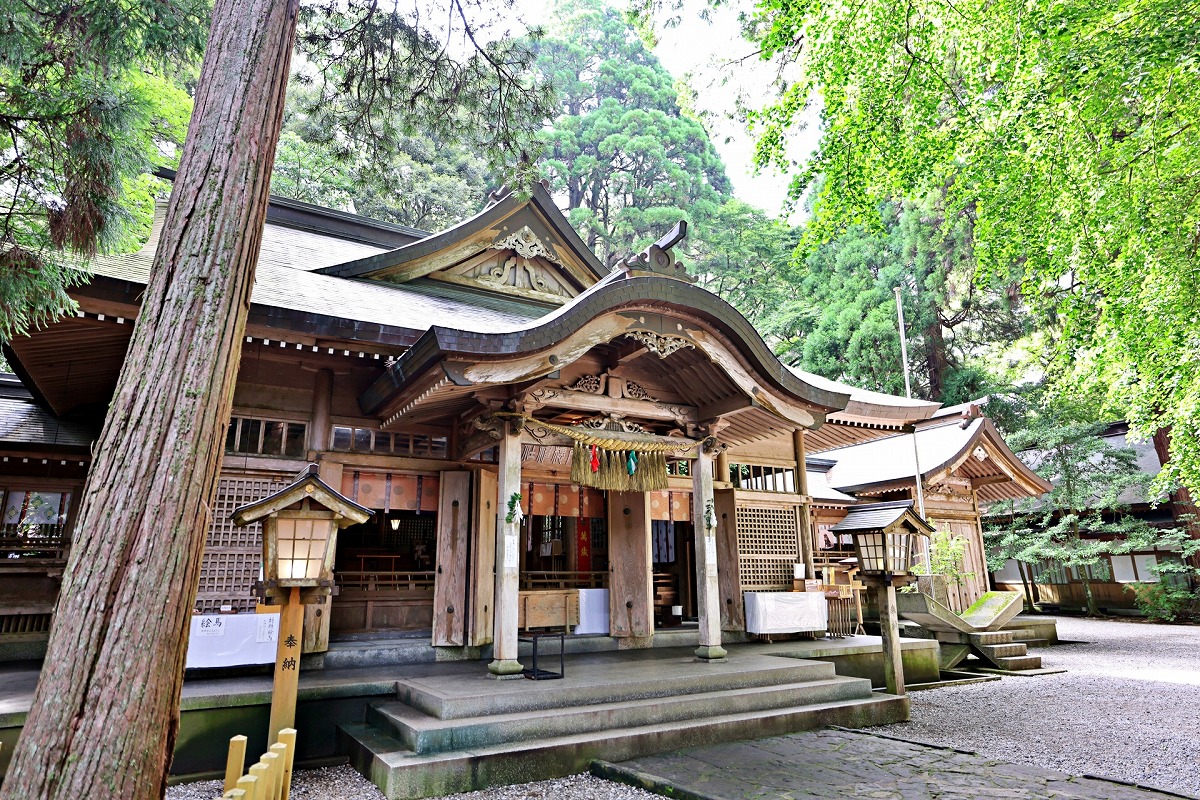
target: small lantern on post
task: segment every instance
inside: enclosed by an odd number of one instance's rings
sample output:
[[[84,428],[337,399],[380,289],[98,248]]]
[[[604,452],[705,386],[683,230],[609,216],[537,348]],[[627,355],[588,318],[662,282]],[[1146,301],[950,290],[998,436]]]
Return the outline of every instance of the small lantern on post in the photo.
[[[851,534],[858,558],[859,574],[863,583],[875,587],[880,611],[880,622],[884,661],[885,682],[890,693],[900,695],[905,693],[895,591],[895,583],[907,580],[918,538],[932,534],[934,528],[915,512],[911,500],[870,504],[852,507],[846,517],[831,528],[833,532]]]
[[[309,465],[292,484],[263,499],[236,509],[232,517],[236,525],[245,526],[261,520],[263,524],[263,579],[256,588],[263,603],[282,605],[279,629],[268,743],[275,743],[280,730],[294,726],[300,655],[302,650],[303,605],[323,604],[333,591],[333,572],[337,529],[364,522],[372,516],[372,512],[338,493],[319,479],[317,465]]]

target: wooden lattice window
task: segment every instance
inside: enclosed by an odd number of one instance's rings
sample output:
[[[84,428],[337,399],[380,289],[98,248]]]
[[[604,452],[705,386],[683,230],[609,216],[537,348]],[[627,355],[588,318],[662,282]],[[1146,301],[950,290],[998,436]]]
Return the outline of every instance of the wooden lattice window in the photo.
[[[740,581],[744,591],[767,590],[791,590],[794,571],[793,564],[799,560],[799,544],[797,534],[797,515],[795,506],[760,506],[738,505],[736,515]]]
[[[261,523],[240,527],[233,524],[231,517],[236,508],[263,498],[284,487],[288,481],[284,476],[225,477],[220,480],[202,566],[195,608],[204,613],[216,613],[225,605],[240,612],[253,611],[256,603],[251,594],[254,583],[260,575],[262,539]]]

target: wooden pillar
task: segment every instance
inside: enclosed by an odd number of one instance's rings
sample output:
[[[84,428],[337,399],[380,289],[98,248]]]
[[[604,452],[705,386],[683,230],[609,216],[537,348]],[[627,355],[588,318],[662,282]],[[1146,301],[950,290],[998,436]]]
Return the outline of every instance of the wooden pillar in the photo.
[[[650,495],[644,492],[623,492],[609,491],[608,496],[608,515],[610,582],[609,588],[610,610],[610,636],[617,638],[619,647],[624,648],[650,647],[652,639],[653,606]]]
[[[730,482],[730,478],[729,459],[727,451],[723,450],[716,456],[714,481],[720,483],[726,483]]]
[[[436,541],[432,633],[432,646],[462,646],[465,641],[467,561],[468,536],[470,515],[470,475],[468,471],[448,470],[440,473],[439,487],[440,491]]]
[[[295,587],[290,589],[288,601],[281,610],[268,736],[268,746],[277,743],[280,730],[294,727],[296,710],[304,608],[300,601],[300,589]]]
[[[309,449],[320,452],[329,449],[329,440],[331,433],[331,409],[333,389],[333,372],[328,369],[321,369],[316,372],[314,380],[314,391],[312,405],[311,430]]]
[[[799,531],[800,556],[805,568],[805,578],[810,579],[815,578],[814,540],[806,466],[805,429],[797,429],[793,434],[794,451],[796,462],[796,490],[803,498],[800,506],[798,523]]]
[[[726,652],[721,646],[721,608],[718,575],[716,530],[717,522],[713,489],[713,456],[702,443],[692,466],[693,523],[695,534],[697,603],[699,622],[699,646],[695,652],[701,660],[718,660],[726,657]]]
[[[471,567],[468,582],[468,590],[470,607],[467,628],[467,646],[482,646],[492,642],[495,595],[497,526],[498,484],[496,475],[489,471],[481,469],[474,472],[474,490],[472,494]]]
[[[885,682],[887,690],[890,694],[899,695],[905,694],[905,687],[903,671],[901,644],[898,628],[898,618],[895,588],[890,578],[884,578],[883,585],[876,586],[877,602],[879,608]]]
[[[523,668],[518,659],[518,593],[519,585],[520,527],[516,521],[508,522],[510,500],[521,493],[521,421],[505,422],[502,428],[502,436],[499,443],[499,476],[498,489],[495,566],[495,602],[493,632],[494,660],[488,665],[489,673],[498,678],[520,678]]]

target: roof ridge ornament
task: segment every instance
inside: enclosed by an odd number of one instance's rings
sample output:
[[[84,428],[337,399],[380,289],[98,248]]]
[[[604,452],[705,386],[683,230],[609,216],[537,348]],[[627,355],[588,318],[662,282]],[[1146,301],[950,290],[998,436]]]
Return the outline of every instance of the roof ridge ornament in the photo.
[[[683,265],[675,260],[672,248],[686,237],[688,224],[685,220],[679,220],[667,234],[641,252],[617,263],[616,268],[630,275],[636,272],[649,273],[673,278],[690,283],[695,283],[695,278],[689,275]]]

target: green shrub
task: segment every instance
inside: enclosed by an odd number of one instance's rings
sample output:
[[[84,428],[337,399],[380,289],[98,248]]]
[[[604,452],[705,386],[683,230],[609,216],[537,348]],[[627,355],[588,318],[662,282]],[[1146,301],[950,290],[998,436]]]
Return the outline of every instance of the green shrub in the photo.
[[[1200,593],[1183,586],[1166,581],[1154,583],[1129,583],[1126,588],[1134,593],[1138,609],[1151,621],[1200,621]]]

